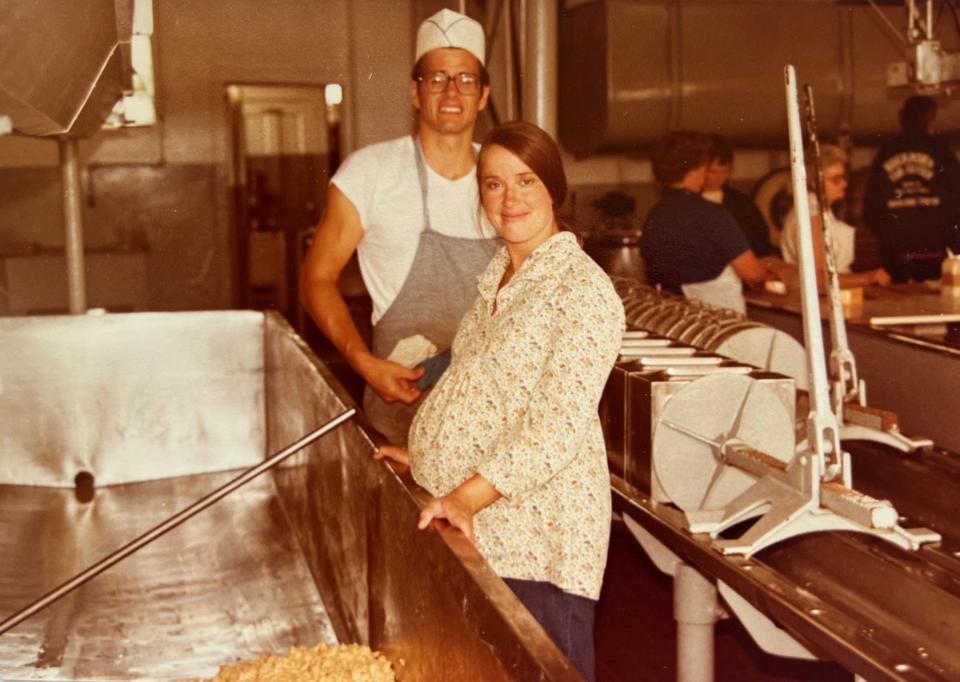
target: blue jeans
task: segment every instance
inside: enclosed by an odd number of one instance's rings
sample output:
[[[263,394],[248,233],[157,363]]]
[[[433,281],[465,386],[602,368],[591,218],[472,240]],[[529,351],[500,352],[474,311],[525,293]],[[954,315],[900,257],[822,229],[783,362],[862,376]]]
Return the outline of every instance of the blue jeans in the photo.
[[[594,622],[596,601],[588,598],[567,593],[551,583],[507,578],[506,583],[587,681],[591,682],[595,679],[594,666]]]

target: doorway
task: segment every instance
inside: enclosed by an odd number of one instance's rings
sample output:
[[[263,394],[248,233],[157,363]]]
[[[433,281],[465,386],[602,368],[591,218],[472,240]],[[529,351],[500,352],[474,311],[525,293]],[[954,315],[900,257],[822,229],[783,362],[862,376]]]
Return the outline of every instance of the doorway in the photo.
[[[236,236],[236,305],[241,308],[278,310],[302,334],[308,323],[297,294],[300,267],[306,247],[323,211],[328,182],[340,162],[340,109],[343,92],[338,84],[292,86],[285,85],[230,84],[226,91],[230,114],[233,152],[232,179],[234,232]]]

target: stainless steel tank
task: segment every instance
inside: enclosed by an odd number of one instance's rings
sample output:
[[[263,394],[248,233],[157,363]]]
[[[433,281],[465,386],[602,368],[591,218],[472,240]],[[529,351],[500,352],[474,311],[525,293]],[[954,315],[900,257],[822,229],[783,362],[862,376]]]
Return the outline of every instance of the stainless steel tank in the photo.
[[[180,680],[214,675],[219,665],[284,651],[294,644],[358,642],[385,652],[400,679],[579,679],[574,669],[468,541],[456,532],[424,533],[415,529],[420,503],[427,493],[383,463],[374,462],[372,433],[359,417],[320,439],[269,475],[261,476],[0,636],[0,677],[7,679]],[[344,411],[353,402],[319,360],[279,315],[231,311],[0,319],[0,621],[238,474]]]

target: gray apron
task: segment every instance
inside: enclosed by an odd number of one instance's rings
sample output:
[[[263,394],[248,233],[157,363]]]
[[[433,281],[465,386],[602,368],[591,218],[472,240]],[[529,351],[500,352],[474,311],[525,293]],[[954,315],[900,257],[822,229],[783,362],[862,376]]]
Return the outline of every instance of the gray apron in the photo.
[[[388,357],[398,341],[417,334],[424,335],[442,352],[450,348],[460,320],[477,297],[477,278],[487,266],[496,250],[496,239],[473,239],[448,236],[435,231],[431,227],[428,203],[428,183],[427,170],[419,138],[414,137],[415,156],[422,201],[423,228],[420,234],[417,251],[408,274],[396,298],[374,327],[372,349],[374,355],[381,358]],[[424,395],[410,405],[399,402],[387,403],[367,385],[362,406],[369,420],[391,443],[405,445],[410,423]]]

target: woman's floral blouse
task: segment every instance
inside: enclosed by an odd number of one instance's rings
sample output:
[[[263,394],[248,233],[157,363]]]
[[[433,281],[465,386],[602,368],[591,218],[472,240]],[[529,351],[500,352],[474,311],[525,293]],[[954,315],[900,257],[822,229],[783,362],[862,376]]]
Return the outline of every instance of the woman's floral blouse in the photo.
[[[611,507],[606,451],[598,415],[599,397],[620,349],[624,320],[622,304],[604,271],[579,247],[573,234],[562,231],[539,246],[502,290],[497,290],[510,258],[502,248],[478,280],[480,295],[462,321],[454,341],[452,364],[419,409],[410,429],[409,448],[413,477],[434,496],[444,496],[477,472],[489,481],[504,497],[474,516],[476,546],[501,577],[549,582],[572,594],[598,599],[607,555]]]

